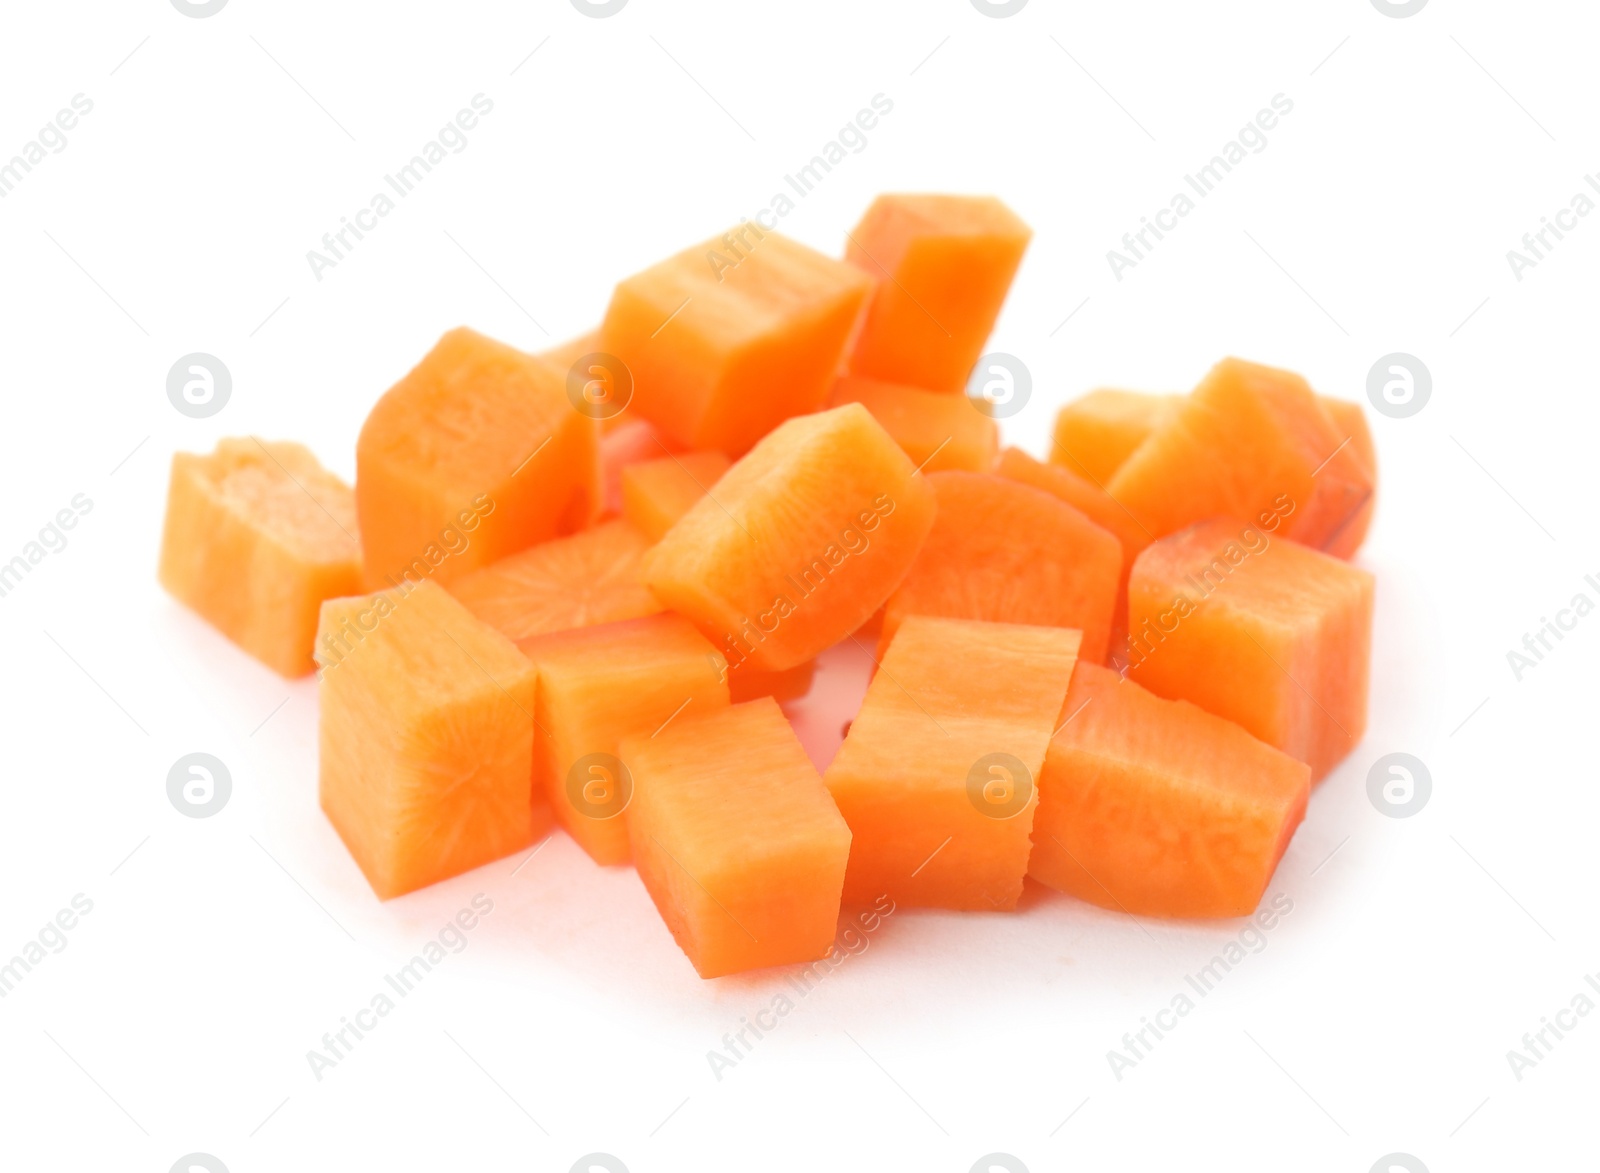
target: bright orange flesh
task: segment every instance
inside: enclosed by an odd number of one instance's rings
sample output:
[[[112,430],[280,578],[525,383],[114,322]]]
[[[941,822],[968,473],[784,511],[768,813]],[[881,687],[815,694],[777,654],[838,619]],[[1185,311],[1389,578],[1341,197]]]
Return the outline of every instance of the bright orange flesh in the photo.
[[[885,893],[899,904],[993,911],[1015,907],[1027,868],[1038,777],[1068,689],[1079,646],[1079,632],[1067,629],[912,616],[906,619],[887,652],[843,744],[823,778],[854,836],[843,897],[848,904],[869,904]]]
[[[909,572],[886,604],[879,646],[879,659],[907,617],[920,614],[1008,623],[1077,628],[1082,632],[1082,658],[1097,663],[1105,659],[1121,573],[1122,549],[1116,538],[1055,496],[998,475],[943,471],[927,478],[938,500],[934,523]]]
[[[1362,405],[1357,402],[1322,396],[1320,401],[1335,425],[1337,442],[1347,444],[1360,467],[1370,478],[1371,493],[1365,502],[1324,546],[1324,551],[1336,557],[1351,558],[1359,550],[1369,530],[1377,495],[1377,462],[1373,437]]]
[[[617,520],[568,536],[539,544],[449,584],[449,590],[469,611],[516,642],[544,634],[655,614],[664,608],[639,580],[639,567],[649,544],[628,522]]]
[[[1074,508],[1117,538],[1124,554],[1124,577],[1134,558],[1152,539],[1126,509],[1101,488],[1061,465],[1037,461],[1017,448],[1007,448],[1000,455],[993,469],[996,475],[1023,483],[1051,494]]]
[[[1240,727],[1184,701],[1165,700],[1103,667],[1078,664],[1058,731],[1052,739],[1040,783],[1028,874],[1052,887],[1101,906],[1138,915],[1185,917],[1234,917],[1252,914],[1306,809],[1310,787],[1309,767],[1253,738]]]
[[[321,601],[361,590],[361,557],[353,492],[300,444],[262,441],[252,438],[222,439],[213,455],[174,454],[158,574],[164,587],[251,655],[288,678],[308,674],[314,667],[312,653]]]
[[[852,401],[864,405],[907,454],[915,466],[926,472],[946,470],[988,471],[994,465],[998,444],[998,426],[993,419],[977,410],[967,398],[859,376],[843,376],[834,387],[830,402],[835,406]]]
[[[616,761],[621,740],[636,735],[649,737],[676,720],[717,711],[730,703],[724,660],[687,620],[666,614],[548,634],[524,642],[519,646],[539,670],[534,788],[547,796],[557,818],[594,861],[603,865],[626,863],[630,857],[625,811],[631,797],[631,782]]]
[[[1221,519],[1197,525],[1153,544],[1137,558],[1129,583],[1130,677],[1160,696],[1190,701],[1243,727],[1247,732],[1310,766],[1313,781],[1319,780],[1359,742],[1366,728],[1373,594],[1373,576],[1342,561],[1257,528]]]
[[[899,584],[933,522],[934,492],[898,446],[862,406],[851,404],[784,422],[723,476],[713,494],[698,501],[644,558],[643,579],[667,607],[692,619],[734,666],[777,672],[811,659],[858,628]]]
[[[357,506],[361,521],[367,586],[377,588],[433,577],[445,583],[535,543],[581,528],[598,512],[597,435],[592,420],[572,408],[563,379],[545,362],[462,327],[445,334],[427,357],[379,400],[363,426],[357,446]]]
[[[748,661],[741,668],[729,671],[728,680],[731,699],[736,704],[766,696],[780,702],[792,700],[805,695],[810,689],[817,665],[814,659],[785,670],[766,672],[751,667]]]
[[[503,635],[476,619],[434,582],[424,583],[375,595],[330,600],[323,605],[318,640],[320,727],[319,789],[321,805],[380,899],[388,899],[461,873],[525,847],[548,828],[552,816],[542,797],[531,794],[536,671]]]
[[[1333,421],[1304,380],[1292,373],[1229,358],[1217,364],[1190,396],[1181,401],[1119,469],[1107,487],[1151,535],[1161,537],[1215,516],[1266,526],[1272,516],[1287,522],[1284,535],[1318,549],[1334,538],[1371,496],[1372,484],[1349,444],[1342,447]]]
[[[878,197],[848,237],[847,259],[877,282],[862,328],[847,361],[851,373],[941,392],[961,392],[990,334],[1032,233],[1031,229],[996,198],[922,194],[887,194]]]
[[[729,458],[719,451],[702,451],[644,461],[628,465],[621,471],[622,515],[652,542],[658,541],[717,481],[731,465]]]
[[[1058,413],[1054,429],[1050,462],[1064,467],[1097,486],[1106,487],[1117,470],[1184,398],[1178,395],[1142,393],[1115,389],[1096,389],[1065,405]]]
[[[772,699],[762,699],[697,718],[679,720],[657,735],[624,740],[620,753],[632,774],[635,792],[626,818],[638,872],[674,938],[704,979],[769,966],[817,960],[832,951],[851,835],[786,719]]]
[[[619,358],[632,373],[632,409],[687,447],[741,454],[784,419],[821,409],[872,282],[853,268],[750,222],[726,235],[698,244],[618,284],[602,327],[603,350]]]

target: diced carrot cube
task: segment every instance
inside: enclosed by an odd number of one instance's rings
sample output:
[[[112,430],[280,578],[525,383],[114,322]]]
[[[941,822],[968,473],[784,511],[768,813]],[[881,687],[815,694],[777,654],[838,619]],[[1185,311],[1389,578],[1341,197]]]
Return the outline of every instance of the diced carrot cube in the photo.
[[[657,614],[664,608],[639,579],[641,560],[650,543],[626,521],[617,520],[565,537],[541,543],[448,584],[448,589],[470,612],[517,643],[543,634]]]
[[[624,811],[630,800],[632,783],[617,757],[620,741],[633,735],[652,736],[677,718],[698,716],[727,706],[729,695],[724,660],[687,620],[675,615],[660,615],[558,632],[526,640],[519,646],[539,670],[535,744],[535,788],[546,795],[559,821],[598,864],[624,864],[630,857]]]
[[[1096,389],[1063,406],[1056,417],[1050,462],[1064,467],[1104,489],[1118,469],[1184,398],[1178,395],[1145,393],[1114,389]]]
[[[741,454],[784,419],[821,409],[872,282],[851,267],[752,223],[723,236],[700,243],[618,284],[602,327],[603,350],[620,359],[632,374],[632,408],[686,447]]]
[[[1069,629],[911,616],[900,626],[839,751],[823,777],[853,835],[844,899],[847,904],[868,904],[886,894],[898,904],[989,910],[1015,907],[1027,868],[1038,777],[1071,680],[1081,635]]]
[[[712,495],[700,499],[644,557],[643,580],[667,606],[693,620],[736,669],[745,663],[768,672],[797,666],[850,634],[877,609],[904,576],[934,519],[933,491],[888,434],[858,403],[783,422],[722,477]]]
[[[623,515],[651,542],[658,541],[725,473],[732,463],[722,452],[711,450],[672,455],[628,465],[622,470],[621,484]]]
[[[877,282],[862,328],[849,354],[848,369],[853,373],[941,392],[961,392],[988,339],[1031,236],[1031,229],[996,198],[929,194],[886,194],[878,197],[848,237],[847,259]]]
[[[1016,448],[1006,448],[993,468],[996,475],[1024,483],[1048,493],[1071,506],[1117,538],[1123,550],[1124,562],[1123,577],[1137,555],[1154,537],[1144,531],[1128,510],[1101,488],[1063,465],[1038,461]]]
[[[817,960],[832,951],[851,834],[784,716],[770,698],[671,724],[658,735],[625,739],[620,750],[636,788],[626,818],[638,873],[680,947],[704,979],[762,967]]]
[[[324,602],[318,639],[320,726],[320,804],[380,899],[388,899],[461,873],[525,847],[548,828],[552,815],[540,794],[535,801],[531,786],[536,676],[534,667],[505,637],[477,619],[434,582],[427,581],[393,591]]]
[[[1375,508],[1377,493],[1377,463],[1374,441],[1362,404],[1322,395],[1320,401],[1334,423],[1336,439],[1342,444],[1347,443],[1361,469],[1368,475],[1371,491],[1364,503],[1324,546],[1324,552],[1346,559],[1354,556],[1365,540]]]
[[[163,587],[246,651],[282,675],[292,677],[311,673],[319,607],[323,600],[361,590],[361,562],[354,497],[349,487],[322,467],[310,451],[297,443],[261,441],[253,437],[221,440],[212,455],[174,454],[158,575]]]
[[[1130,677],[1161,697],[1188,700],[1243,727],[1247,732],[1310,766],[1313,782],[1321,778],[1359,742],[1366,728],[1373,593],[1373,576],[1342,561],[1252,526],[1217,518],[1151,544],[1136,560],[1129,584]]]
[[[1180,917],[1235,917],[1252,913],[1305,811],[1310,788],[1308,767],[1251,736],[1238,726],[1187,702],[1162,699],[1106,668],[1079,663],[1039,781],[1029,874],[1042,882],[1086,901],[1132,914]]]
[[[992,418],[977,410],[967,398],[854,375],[842,377],[835,386],[830,400],[834,406],[850,402],[862,403],[905,451],[915,466],[927,472],[955,469],[985,473],[993,466],[998,448],[998,426]]]
[[[1105,659],[1121,574],[1122,550],[1116,538],[1060,499],[1030,486],[1000,476],[951,471],[928,476],[938,502],[934,523],[909,572],[886,604],[879,646],[880,658],[907,617],[920,614],[1008,623],[1077,628],[1082,632],[1082,658],[1098,663]]]
[[[418,366],[381,397],[364,424],[358,441],[356,499],[362,527],[366,583],[373,589],[433,577],[444,583],[550,537],[581,528],[597,513],[596,433],[592,420],[573,409],[563,381],[546,362],[461,327],[446,334]]]

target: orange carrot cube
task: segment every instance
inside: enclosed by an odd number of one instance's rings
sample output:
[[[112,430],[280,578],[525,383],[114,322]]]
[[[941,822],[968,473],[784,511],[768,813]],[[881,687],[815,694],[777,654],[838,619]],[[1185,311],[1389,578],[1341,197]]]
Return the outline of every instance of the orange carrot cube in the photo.
[[[986,473],[993,465],[998,447],[998,426],[992,418],[977,410],[967,398],[859,376],[843,376],[834,387],[831,400],[833,405],[859,401],[907,453],[914,465],[926,472],[952,469]]]
[[[1118,469],[1184,398],[1178,395],[1144,393],[1113,389],[1096,389],[1065,405],[1058,413],[1054,428],[1050,462],[1064,467],[1103,489]]]
[[[715,450],[672,455],[627,465],[621,472],[622,514],[651,542],[657,541],[702,497],[710,490],[731,465],[730,458]]]

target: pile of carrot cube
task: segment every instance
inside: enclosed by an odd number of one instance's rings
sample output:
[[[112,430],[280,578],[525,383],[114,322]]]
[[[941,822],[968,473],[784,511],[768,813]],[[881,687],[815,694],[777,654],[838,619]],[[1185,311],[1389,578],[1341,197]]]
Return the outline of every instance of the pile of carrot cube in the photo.
[[[559,824],[597,864],[634,866],[672,934],[702,977],[817,959],[831,952],[842,905],[1012,910],[1028,878],[1086,901],[1141,916],[1238,917],[1254,911],[1321,778],[1354,748],[1365,728],[1374,580],[1348,561],[1363,541],[1375,504],[1375,450],[1360,405],[1316,395],[1297,374],[1225,358],[1186,396],[1096,390],[1060,410],[1048,462],[1007,447],[973,375],[1032,233],[998,199],[887,194],[872,204],[839,260],[747,223],[621,281],[598,331],[554,351],[531,355],[463,328],[451,331],[373,407],[359,436],[354,490],[298,445],[241,438],[174,459],[159,573],[166,588],[256,658],[288,677],[319,671],[321,805],[379,898],[393,898],[527,848]],[[808,693],[817,655],[847,640],[871,651],[875,673],[834,759],[819,776],[781,707]]]

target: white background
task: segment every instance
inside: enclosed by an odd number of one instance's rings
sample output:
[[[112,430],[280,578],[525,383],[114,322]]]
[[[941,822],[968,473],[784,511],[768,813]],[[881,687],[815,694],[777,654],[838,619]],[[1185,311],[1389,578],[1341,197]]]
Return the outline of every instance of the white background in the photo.
[[[1383,1153],[1412,1152],[1432,1171],[1573,1166],[1592,1121],[1600,1016],[1588,1018],[1518,1082],[1505,1056],[1600,971],[1595,914],[1594,663],[1600,620],[1591,616],[1518,683],[1505,654],[1600,570],[1593,525],[1595,215],[1518,282],[1504,255],[1597,172],[1592,5],[1434,1],[1413,18],[1389,19],[1365,0],[1313,3],[1030,3],[1013,18],[989,19],[966,1],[631,4],[610,20],[586,18],[566,0],[460,4],[235,0],[209,19],[184,17],[166,0],[8,5],[0,27],[0,159],[17,150],[80,91],[95,108],[0,204],[0,332],[5,360],[0,562],[81,492],[94,510],[0,605],[6,767],[0,819],[0,958],[18,950],[79,892],[94,909],[0,1005],[0,1168],[167,1171],[182,1153],[211,1152],[231,1170],[556,1169],[601,1150],[633,1170],[968,1169],[982,1153],[1009,1152],[1031,1169],[1368,1170]],[[1372,416],[1383,476],[1377,523],[1359,561],[1379,579],[1371,722],[1365,743],[1321,785],[1272,885],[1294,909],[1146,1061],[1116,1080],[1105,1054],[1172,997],[1240,926],[1133,921],[1034,887],[1014,915],[899,913],[719,1083],[705,1055],[782,987],[772,974],[702,983],[680,956],[630,870],[600,871],[560,834],[513,877],[514,859],[380,906],[315,804],[315,684],[284,684],[162,594],[154,569],[170,453],[244,433],[303,440],[346,477],[364,412],[447,328],[462,323],[535,350],[591,327],[617,278],[750,215],[879,92],[895,109],[781,226],[829,253],[879,190],[995,191],[1037,232],[993,341],[1032,368],[1035,398],[1006,436],[1041,455],[1056,406],[1095,384],[1182,391],[1227,352],[1298,369],[1322,392],[1359,399],[1377,357],[1406,350],[1432,370],[1433,399],[1410,420]],[[305,1056],[477,892],[495,908],[427,982],[319,1083]],[[305,254],[481,91],[495,110],[345,261],[315,280]],[[1295,109],[1144,263],[1114,279],[1106,255],[1280,92]],[[168,766],[199,749],[229,764],[235,792],[217,817],[187,819],[166,799]],[[191,350],[218,355],[235,379],[226,409],[196,422],[166,401],[167,369]],[[1366,797],[1367,768],[1392,750],[1422,757],[1435,787],[1420,815],[1386,819]]]

